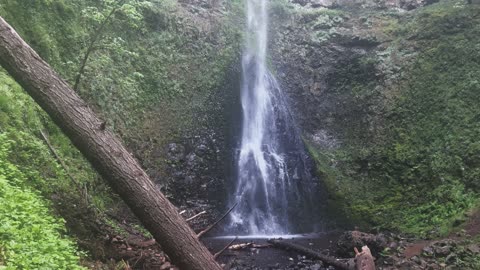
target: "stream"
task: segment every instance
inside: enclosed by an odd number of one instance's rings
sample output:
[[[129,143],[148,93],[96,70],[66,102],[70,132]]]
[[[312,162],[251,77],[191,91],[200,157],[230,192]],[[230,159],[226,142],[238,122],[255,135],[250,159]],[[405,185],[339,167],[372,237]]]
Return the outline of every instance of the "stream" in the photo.
[[[301,255],[294,251],[288,251],[276,248],[247,248],[239,250],[225,250],[218,259],[218,261],[231,267],[226,269],[314,269],[318,270],[325,269],[335,269],[333,268],[327,268],[321,261],[313,260]],[[290,242],[294,243],[320,251],[327,251],[332,250],[333,246],[341,233],[339,232],[330,232],[328,233],[320,233],[296,235],[284,235],[282,238]],[[224,236],[222,237],[215,237],[205,238],[204,242],[209,249],[214,253],[220,250],[228,244],[235,236]],[[267,244],[268,237],[264,236],[241,236],[232,245],[253,242],[259,245],[263,245]]]

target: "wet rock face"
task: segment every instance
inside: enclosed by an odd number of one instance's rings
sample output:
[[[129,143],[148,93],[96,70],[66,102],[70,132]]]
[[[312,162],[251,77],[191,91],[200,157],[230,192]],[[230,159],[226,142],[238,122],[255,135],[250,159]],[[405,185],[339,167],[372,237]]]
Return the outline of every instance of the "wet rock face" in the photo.
[[[278,77],[288,95],[296,120],[308,138],[322,147],[333,148],[342,143],[345,126],[354,127],[375,126],[371,121],[376,112],[369,106],[371,102],[365,102],[348,92],[352,89],[342,89],[342,85],[347,81],[360,80],[369,80],[373,88],[381,84],[382,76],[373,62],[362,61],[371,56],[375,56],[377,49],[387,38],[380,33],[373,31],[366,25],[362,25],[361,18],[353,18],[340,12],[323,14],[320,12],[315,15],[305,15],[293,18],[289,24],[287,19],[273,16],[274,20],[278,19],[279,23],[272,23],[276,28],[272,29],[272,59],[277,70]],[[373,100],[378,97],[364,97]],[[367,135],[364,131],[357,133]]]
[[[280,82],[287,95],[295,118],[309,142],[320,148],[329,149],[340,147],[350,139],[365,142],[379,141],[383,133],[384,113],[387,109],[389,97],[393,95],[394,85],[398,84],[402,68],[412,61],[417,52],[414,42],[404,44],[399,48],[393,46],[395,37],[385,28],[406,12],[397,8],[384,12],[379,12],[377,8],[389,6],[406,7],[409,1],[371,1],[371,6],[369,1],[343,1],[337,6],[331,1],[296,0],[290,15],[272,12],[271,47],[271,58]],[[333,3],[331,7],[315,7],[319,3],[326,4]],[[416,1],[412,6],[425,5],[427,1]],[[367,3],[359,6],[358,3]]]
[[[225,173],[223,165],[223,151],[224,147],[217,134],[213,132],[186,138],[181,142],[167,144],[167,171],[170,176],[168,183],[165,188],[169,191],[166,193],[173,194],[173,199],[177,204],[195,206],[199,204],[207,204],[207,201],[220,201],[224,198],[218,194],[225,194],[223,188]]]

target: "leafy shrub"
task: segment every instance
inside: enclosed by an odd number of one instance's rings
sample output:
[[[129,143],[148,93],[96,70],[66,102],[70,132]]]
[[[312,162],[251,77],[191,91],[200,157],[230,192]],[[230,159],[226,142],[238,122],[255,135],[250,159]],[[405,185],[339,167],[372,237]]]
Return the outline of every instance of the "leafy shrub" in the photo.
[[[24,175],[12,164],[7,161],[8,152],[12,143],[4,134],[0,134],[0,243],[2,260],[6,262],[7,269],[84,269],[79,266],[79,254],[73,241],[64,237],[64,221],[52,216],[48,209],[48,205],[40,196],[22,185],[26,180]]]

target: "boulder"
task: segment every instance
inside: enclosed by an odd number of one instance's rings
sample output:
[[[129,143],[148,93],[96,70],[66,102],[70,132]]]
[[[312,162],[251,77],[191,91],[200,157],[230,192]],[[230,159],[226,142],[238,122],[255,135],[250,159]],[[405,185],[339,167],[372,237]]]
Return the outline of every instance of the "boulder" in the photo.
[[[380,234],[376,235],[362,232],[358,231],[347,231],[341,235],[337,243],[336,248],[336,254],[341,257],[352,257],[354,253],[354,247],[360,248],[363,246],[368,246],[372,252],[373,256],[376,256],[388,246],[388,242],[384,234]]]

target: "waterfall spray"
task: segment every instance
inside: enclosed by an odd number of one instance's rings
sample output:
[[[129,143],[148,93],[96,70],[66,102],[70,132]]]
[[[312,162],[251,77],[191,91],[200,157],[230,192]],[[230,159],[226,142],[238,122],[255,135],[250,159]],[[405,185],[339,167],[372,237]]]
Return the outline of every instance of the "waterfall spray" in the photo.
[[[240,145],[237,158],[237,177],[235,194],[232,201],[239,203],[231,215],[231,227],[237,234],[258,235],[291,234],[295,228],[295,219],[312,208],[312,180],[306,164],[306,156],[303,143],[293,122],[283,94],[276,79],[266,66],[268,22],[267,0],[246,0],[247,25],[246,30],[246,42],[242,60],[242,78],[241,93],[242,115],[242,131]]]

